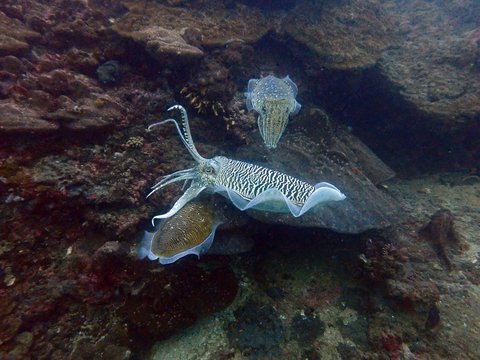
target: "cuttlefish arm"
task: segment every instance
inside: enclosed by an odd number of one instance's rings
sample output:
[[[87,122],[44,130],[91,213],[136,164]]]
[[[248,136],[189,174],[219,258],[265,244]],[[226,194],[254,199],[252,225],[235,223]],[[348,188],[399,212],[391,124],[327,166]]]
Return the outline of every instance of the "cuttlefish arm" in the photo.
[[[193,182],[189,188],[185,192],[175,203],[171,209],[167,213],[156,216],[152,218],[152,223],[154,226],[155,219],[163,219],[171,217],[175,214],[184,206],[190,201],[197,197],[207,186],[202,185],[197,182]]]

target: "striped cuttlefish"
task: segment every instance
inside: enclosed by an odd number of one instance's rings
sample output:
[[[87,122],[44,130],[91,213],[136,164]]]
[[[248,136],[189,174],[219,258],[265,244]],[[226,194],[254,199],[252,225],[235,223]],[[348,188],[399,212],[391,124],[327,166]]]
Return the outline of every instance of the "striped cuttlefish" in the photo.
[[[167,213],[153,217],[152,224],[157,219],[164,219],[173,216],[184,206],[205,190],[219,193],[231,201],[231,203],[241,210],[253,209],[262,211],[290,213],[297,218],[319,204],[331,201],[337,201],[345,199],[345,195],[333,185],[323,182],[313,185],[289,175],[268,168],[245,162],[231,159],[223,156],[216,156],[210,159],[205,158],[200,155],[195,147],[192,139],[186,110],[182,106],[176,105],[168,110],[180,110],[181,118],[180,126],[176,120],[170,119],[150,125],[148,129],[167,123],[173,123],[176,127],[182,141],[197,163],[197,165],[189,169],[181,170],[166,176],[159,182],[153,186],[147,197],[166,186],[174,182],[183,181],[191,183],[188,188]]]

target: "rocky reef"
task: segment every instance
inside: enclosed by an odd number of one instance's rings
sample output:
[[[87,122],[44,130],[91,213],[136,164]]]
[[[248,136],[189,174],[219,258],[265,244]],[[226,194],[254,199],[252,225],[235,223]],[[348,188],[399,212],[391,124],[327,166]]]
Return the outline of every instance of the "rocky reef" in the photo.
[[[436,1],[219,1],[5,0],[0,3],[0,281],[0,359],[143,359],[147,358],[260,359],[453,358],[459,354],[478,359],[480,272],[478,266],[478,213],[480,154],[480,41],[479,4],[473,0]],[[174,104],[183,104],[190,114],[193,137],[200,153],[207,157],[221,155],[271,167],[311,182],[330,181],[347,192],[345,204],[332,204],[299,218],[255,212],[240,214],[221,199],[215,204],[226,215],[218,239],[235,239],[199,260],[189,257],[167,267],[134,258],[135,249],[152,216],[169,208],[182,192],[176,185],[146,200],[147,189],[164,175],[192,166],[191,158],[169,125],[147,133],[145,127],[166,117],[165,109]],[[274,153],[263,148],[253,113],[246,112],[243,95],[249,79],[271,74],[293,77],[303,109],[290,125]]]

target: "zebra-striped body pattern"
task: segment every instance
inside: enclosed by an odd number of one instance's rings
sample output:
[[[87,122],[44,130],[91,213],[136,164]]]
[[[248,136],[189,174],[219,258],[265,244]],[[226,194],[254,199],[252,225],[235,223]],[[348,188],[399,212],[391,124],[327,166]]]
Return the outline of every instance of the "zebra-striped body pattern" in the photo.
[[[253,209],[276,212],[290,212],[293,216],[298,217],[316,205],[323,202],[343,200],[345,196],[333,185],[326,183],[320,183],[313,186],[292,176],[270,169],[256,165],[219,156],[209,159],[203,158],[196,149],[191,137],[187,113],[183,107],[176,105],[168,110],[178,109],[182,115],[180,125],[173,118],[151,125],[148,129],[167,122],[173,122],[177,128],[179,134],[187,149],[197,162],[197,166],[168,175],[154,186],[149,195],[174,182],[191,180],[191,185],[167,213],[156,216],[152,219],[167,218],[177,213],[183,206],[196,197],[205,189],[209,189],[219,193],[230,199],[233,204],[241,210]]]
[[[314,186],[289,175],[267,168],[244,162],[216,156],[215,160],[221,158],[222,165],[221,170],[217,175],[216,184],[230,189],[242,197],[247,200],[253,199],[265,191],[271,189],[277,189],[287,197],[290,201],[296,205],[301,206],[306,202],[308,198],[315,190]]]

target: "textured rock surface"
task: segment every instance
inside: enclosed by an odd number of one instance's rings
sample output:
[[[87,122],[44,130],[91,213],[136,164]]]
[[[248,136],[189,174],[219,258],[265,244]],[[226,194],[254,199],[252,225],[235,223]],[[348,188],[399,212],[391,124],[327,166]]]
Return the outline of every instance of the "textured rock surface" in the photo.
[[[58,129],[58,125],[52,122],[40,118],[37,112],[29,108],[4,100],[0,100],[0,132],[11,133],[44,133],[52,132]]]
[[[0,56],[25,52],[30,46],[28,42],[33,40],[37,40],[40,38],[40,34],[28,28],[20,21],[9,17],[0,10]]]
[[[130,11],[116,22],[114,29],[121,35],[136,39],[145,44],[148,50],[153,51],[156,56],[161,56],[163,52],[170,53],[178,52],[178,56],[184,55],[198,57],[203,53],[195,47],[200,45],[209,46],[219,46],[224,45],[233,40],[238,40],[252,43],[260,39],[271,27],[267,18],[260,10],[239,5],[233,9],[227,9],[221,1],[215,0],[204,4],[203,8],[175,8],[149,2],[130,2],[124,3]],[[156,39],[151,38],[155,35]]]
[[[353,69],[373,66],[381,56],[383,50],[393,42],[394,32],[384,11],[382,2],[374,0],[364,1],[356,0],[341,2],[327,1],[312,2],[304,1],[288,14],[283,23],[282,28],[290,36],[305,47],[311,50],[315,54],[318,65],[334,69]]]
[[[385,52],[380,63],[381,72],[392,84],[404,100],[422,114],[427,116],[436,123],[448,123],[452,125],[477,119],[480,113],[480,21],[477,15],[480,11],[480,5],[475,1],[455,1],[448,3],[441,1],[426,2],[422,1],[403,2],[390,9],[392,17],[396,18],[395,22],[401,32],[401,40],[397,46]]]
[[[119,23],[114,27],[119,35],[133,40],[143,45],[148,53],[158,60],[163,60],[169,57],[171,58],[188,59],[195,59],[203,56],[203,51],[196,47],[188,44],[181,36],[179,33],[174,30],[169,30],[162,27],[154,25],[143,27],[134,25],[135,20],[129,19],[129,25],[125,19]],[[138,26],[138,30],[134,29]]]

